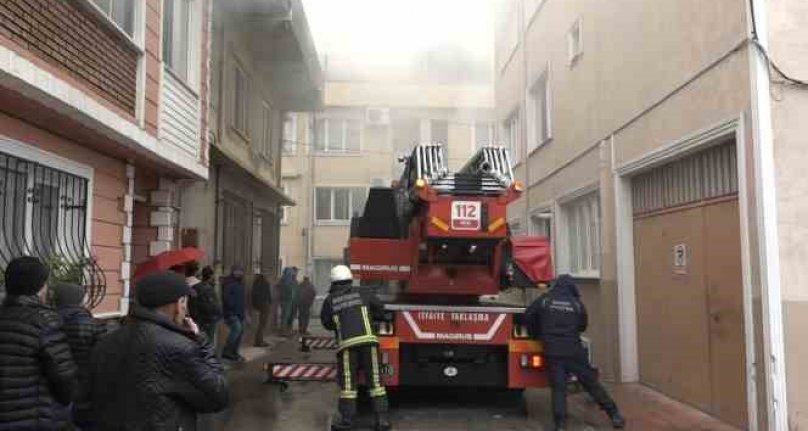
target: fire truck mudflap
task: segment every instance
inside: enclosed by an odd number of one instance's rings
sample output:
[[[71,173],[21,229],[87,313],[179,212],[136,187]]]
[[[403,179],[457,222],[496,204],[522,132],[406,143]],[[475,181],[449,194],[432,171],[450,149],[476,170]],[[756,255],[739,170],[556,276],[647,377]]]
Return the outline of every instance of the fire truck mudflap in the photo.
[[[382,354],[382,370],[386,386],[455,387],[482,387],[520,389],[547,386],[545,364],[540,343],[529,338],[521,320],[525,309],[518,307],[413,305],[388,304],[384,307],[395,316],[391,322],[385,324],[380,333],[380,347]]]

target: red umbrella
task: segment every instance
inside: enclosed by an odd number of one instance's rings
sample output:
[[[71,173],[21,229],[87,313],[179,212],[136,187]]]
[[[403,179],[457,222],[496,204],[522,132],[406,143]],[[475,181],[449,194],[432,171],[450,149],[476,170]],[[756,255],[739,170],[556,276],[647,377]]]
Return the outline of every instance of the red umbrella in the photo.
[[[136,267],[133,278],[137,278],[155,272],[169,269],[174,266],[184,264],[193,261],[197,261],[204,257],[204,252],[195,247],[188,247],[178,250],[171,250],[164,252],[152,257],[148,260],[143,262]]]

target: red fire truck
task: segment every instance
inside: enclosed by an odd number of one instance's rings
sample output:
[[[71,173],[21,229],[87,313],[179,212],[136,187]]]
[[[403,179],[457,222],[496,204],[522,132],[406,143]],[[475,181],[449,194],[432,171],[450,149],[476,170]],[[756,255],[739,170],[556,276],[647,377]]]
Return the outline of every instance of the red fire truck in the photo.
[[[388,387],[409,386],[482,387],[517,389],[547,386],[541,344],[530,339],[522,322],[525,307],[499,304],[481,299],[499,293],[505,287],[537,284],[551,279],[550,245],[546,238],[511,237],[506,217],[506,207],[523,193],[521,182],[514,181],[508,152],[502,147],[486,147],[477,152],[461,170],[452,173],[447,169],[442,146],[434,144],[422,144],[415,147],[410,156],[401,159],[405,169],[399,182],[388,188],[371,188],[363,215],[353,218],[347,257],[355,277],[368,286],[388,286],[382,296],[388,319],[378,328],[385,382]]]

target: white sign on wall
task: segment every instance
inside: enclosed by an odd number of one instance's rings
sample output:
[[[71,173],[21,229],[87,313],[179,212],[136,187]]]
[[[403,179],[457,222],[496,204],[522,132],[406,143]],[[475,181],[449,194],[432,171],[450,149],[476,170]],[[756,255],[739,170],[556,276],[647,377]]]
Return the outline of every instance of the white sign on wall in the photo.
[[[688,256],[687,244],[682,243],[680,244],[675,244],[673,247],[673,274],[683,275],[687,274]]]

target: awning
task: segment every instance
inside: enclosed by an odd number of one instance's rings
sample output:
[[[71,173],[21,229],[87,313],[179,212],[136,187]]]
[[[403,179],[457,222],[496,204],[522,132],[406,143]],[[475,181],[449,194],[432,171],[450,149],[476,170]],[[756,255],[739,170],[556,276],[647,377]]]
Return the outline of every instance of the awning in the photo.
[[[552,263],[552,257],[551,244],[549,238],[541,236],[520,236],[511,238],[512,250],[512,258],[515,266],[534,283],[547,282],[553,279],[554,275]]]

